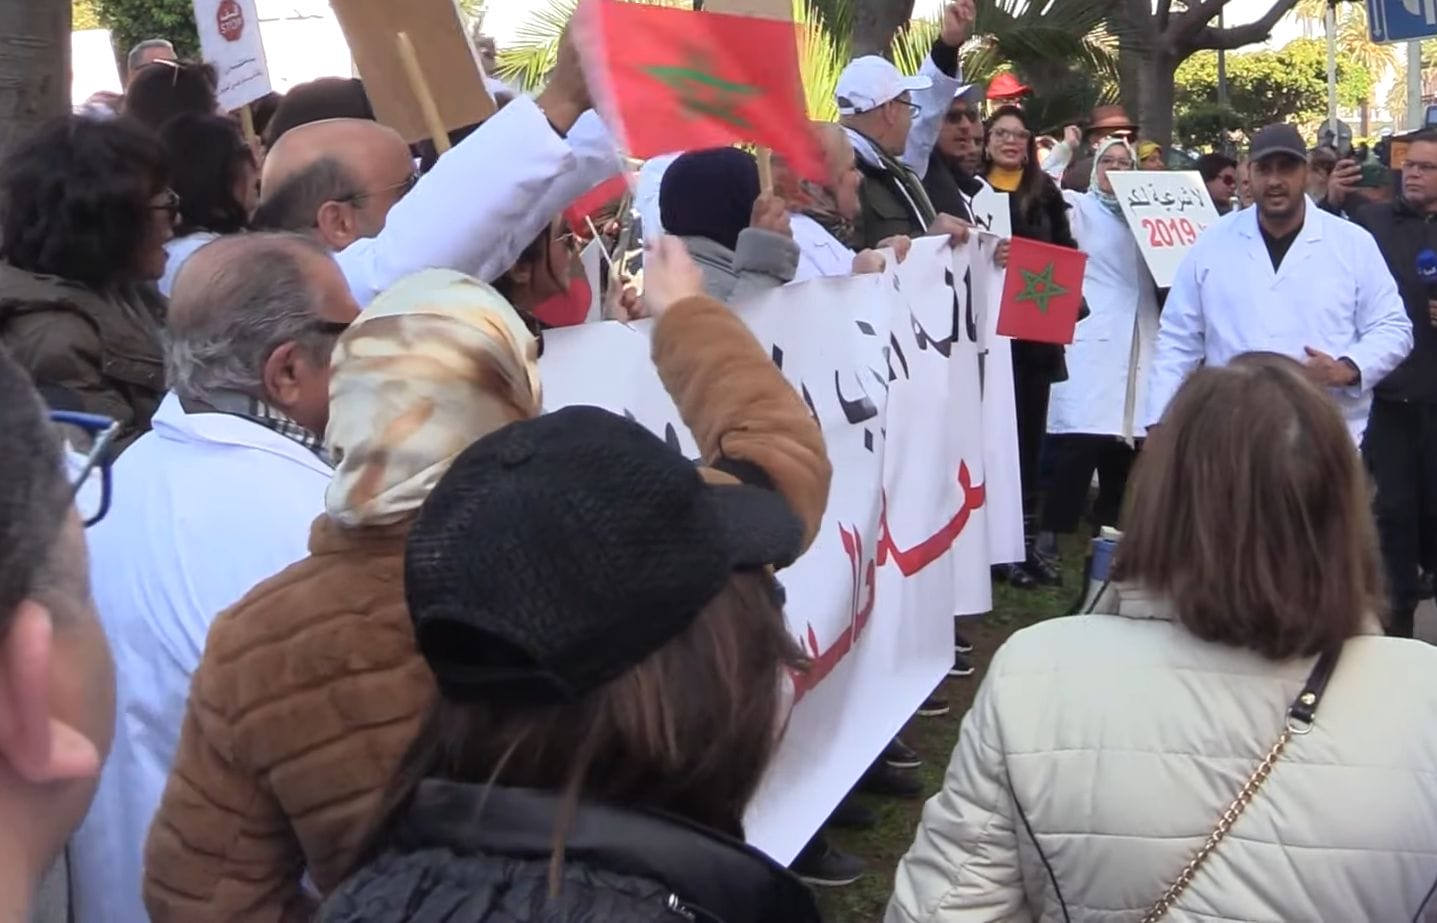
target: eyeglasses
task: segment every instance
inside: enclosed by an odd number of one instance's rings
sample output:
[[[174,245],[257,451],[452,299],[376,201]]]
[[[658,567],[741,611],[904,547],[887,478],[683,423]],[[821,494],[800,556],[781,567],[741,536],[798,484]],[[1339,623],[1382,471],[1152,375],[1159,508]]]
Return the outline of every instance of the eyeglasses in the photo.
[[[1025,129],[1017,129],[997,128],[992,129],[990,133],[994,139],[1001,142],[1006,141],[1012,141],[1027,142],[1032,136],[1032,132]]]
[[[50,412],[50,421],[59,427],[79,429],[87,436],[90,446],[88,453],[82,456],[73,448],[68,432],[63,432],[70,478],[72,499],[85,527],[91,526],[103,519],[109,509],[111,498],[111,467],[113,460],[111,449],[120,429],[118,422],[106,416],[58,410]]]
[[[352,323],[348,321],[332,321],[321,318],[316,318],[307,325],[308,330],[315,333],[338,337],[347,331]]]
[[[948,111],[944,116],[944,120],[947,124],[954,125],[970,122],[975,122],[979,120],[973,112],[965,108],[956,108]]]
[[[1219,176],[1219,181],[1223,184],[1229,186],[1235,186],[1237,182],[1236,177],[1230,174],[1223,174]]]
[[[172,220],[178,217],[181,209],[182,201],[179,195],[173,189],[167,189],[160,193],[165,199],[158,204],[152,203],[148,206],[148,210],[159,212],[167,212]]]
[[[899,105],[907,108],[911,116],[915,118],[920,114],[921,107],[917,104],[908,99],[904,99],[900,97],[890,101],[895,105]]]
[[[1132,160],[1125,158],[1121,159],[1105,158],[1099,158],[1098,164],[1106,169],[1115,170],[1131,170],[1135,167]]]
[[[355,203],[363,199],[369,198],[395,190],[399,190],[397,198],[402,199],[416,187],[421,178],[421,174],[416,170],[402,180],[374,190],[355,192],[339,198],[333,201]]]

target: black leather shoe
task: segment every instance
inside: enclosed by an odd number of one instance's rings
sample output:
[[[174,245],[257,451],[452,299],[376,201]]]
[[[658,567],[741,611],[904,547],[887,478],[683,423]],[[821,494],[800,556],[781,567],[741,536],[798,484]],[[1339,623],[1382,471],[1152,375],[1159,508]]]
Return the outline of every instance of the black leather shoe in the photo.
[[[1026,572],[1034,584],[1049,587],[1060,587],[1064,584],[1062,574],[1057,560],[1046,556],[1034,550],[1029,555],[1028,559],[1021,569]]]
[[[825,887],[840,887],[850,885],[857,881],[867,869],[867,863],[857,857],[842,851],[835,847],[819,834],[809,843],[791,865],[789,869],[810,886]]]
[[[869,808],[852,795],[842,801],[829,817],[826,825],[842,829],[857,830],[869,830],[877,825],[878,819],[876,812]]]
[[[1025,590],[1035,589],[1037,585],[1034,579],[1026,570],[1024,566],[1013,564],[994,565],[992,570],[994,579],[1001,583],[1006,583],[1016,589]]]
[[[923,784],[912,771],[894,769],[879,762],[870,768],[859,781],[858,789],[864,793],[883,796],[911,799],[920,797],[923,792]]]
[[[923,763],[918,753],[898,738],[894,738],[882,754],[882,760],[884,764],[892,768],[905,770],[919,768]]]

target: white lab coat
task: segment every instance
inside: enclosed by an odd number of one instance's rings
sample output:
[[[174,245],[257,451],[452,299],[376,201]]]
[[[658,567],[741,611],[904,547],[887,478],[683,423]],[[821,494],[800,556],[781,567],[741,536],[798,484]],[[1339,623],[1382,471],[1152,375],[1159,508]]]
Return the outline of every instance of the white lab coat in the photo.
[[[1369,416],[1372,389],[1408,355],[1413,343],[1411,325],[1392,277],[1373,237],[1364,229],[1305,204],[1304,224],[1276,273],[1260,232],[1257,208],[1231,213],[1203,233],[1181,264],[1163,311],[1144,423],[1155,425],[1188,375],[1204,363],[1220,367],[1246,351],[1272,351],[1303,361],[1308,345],[1337,358],[1349,358],[1361,372],[1361,385],[1330,391],[1359,445]]]
[[[1069,219],[1075,239],[1088,257],[1082,289],[1092,314],[1077,325],[1073,343],[1066,349],[1068,380],[1052,385],[1047,432],[1140,437],[1147,378],[1158,333],[1159,317],[1155,285],[1127,222],[1089,194],[1065,191],[1064,196],[1070,207]],[[1129,373],[1135,338],[1137,351],[1133,420],[1126,419]]]
[[[87,532],[94,598],[115,659],[117,683],[117,732],[93,805],[69,846],[76,923],[143,923],[147,918],[141,899],[143,845],[166,783],[177,746],[192,673],[197,668],[212,619],[256,585],[306,555],[310,525],[322,511],[332,469],[304,447],[256,423],[226,413],[186,414],[171,393],[154,414],[153,428],[118,458],[112,473],[112,505],[107,517]]]
[[[822,277],[846,276],[851,274],[855,253],[825,229],[814,219],[801,213],[794,212],[789,214],[793,238],[800,250],[798,266],[792,282],[796,283]]]
[[[218,238],[218,234],[208,231],[197,231],[190,234],[175,238],[166,243],[164,248],[167,254],[166,271],[158,283],[159,290],[167,299],[171,296],[175,280],[180,269],[191,256],[206,244]]]
[[[358,240],[335,256],[361,309],[400,278],[428,268],[450,268],[491,282],[509,270],[522,252],[556,216],[576,198],[619,172],[621,165],[611,137],[596,114],[587,111],[571,129],[566,140],[558,136],[533,101],[523,96],[512,101],[441,158],[417,186],[391,209],[379,236]]]

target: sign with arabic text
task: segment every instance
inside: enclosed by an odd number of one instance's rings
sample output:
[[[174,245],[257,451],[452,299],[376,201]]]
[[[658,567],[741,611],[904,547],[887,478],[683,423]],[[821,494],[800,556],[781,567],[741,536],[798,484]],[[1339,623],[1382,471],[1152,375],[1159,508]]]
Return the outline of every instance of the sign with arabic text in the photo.
[[[1218,215],[1199,173],[1187,171],[1112,171],[1108,175],[1122,210],[1146,263],[1159,287],[1170,287],[1180,264],[1201,233],[1218,220]]]
[[[988,391],[1012,405],[1012,378],[1006,367],[984,379],[979,340],[986,322],[974,292],[1001,286],[1002,274],[974,242],[953,250],[943,238],[917,239],[906,259],[882,273],[820,279],[779,288],[735,309],[822,428],[833,472],[829,503],[814,544],[797,562],[777,575],[785,590],[787,624],[810,661],[810,669],[791,678],[795,704],[783,741],[744,819],[748,841],[782,863],[794,857],[943,677],[952,662],[953,616],[991,609],[990,536],[995,517],[1010,518],[1003,531],[1022,534],[1016,432],[1000,430],[996,438],[1012,441],[1006,450],[989,454],[983,402]],[[650,321],[600,323],[546,332],[541,368],[547,409],[581,402],[631,416],[691,459],[702,453],[650,362]],[[999,493],[1014,498],[1011,507],[994,508]]]
[[[221,108],[226,111],[237,110],[270,93],[271,85],[255,0],[194,0],[194,11],[204,59],[215,68],[218,80],[216,94]]]

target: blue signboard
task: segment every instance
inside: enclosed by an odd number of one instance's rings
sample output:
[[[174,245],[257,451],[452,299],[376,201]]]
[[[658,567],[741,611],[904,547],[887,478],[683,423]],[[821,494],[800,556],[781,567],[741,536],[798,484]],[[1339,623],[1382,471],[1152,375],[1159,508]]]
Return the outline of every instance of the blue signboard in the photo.
[[[1374,42],[1383,43],[1413,40],[1437,36],[1437,0],[1366,0],[1370,34]]]

